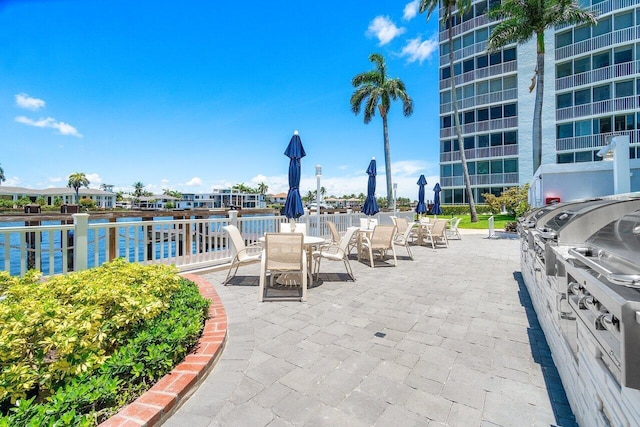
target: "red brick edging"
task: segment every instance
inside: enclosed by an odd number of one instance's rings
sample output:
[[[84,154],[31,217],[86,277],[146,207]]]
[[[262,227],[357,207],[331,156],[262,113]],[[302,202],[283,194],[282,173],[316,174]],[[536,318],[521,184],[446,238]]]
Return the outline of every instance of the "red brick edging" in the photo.
[[[164,420],[206,375],[209,369],[215,364],[223,349],[227,334],[227,315],[219,297],[212,285],[202,277],[192,274],[184,274],[185,278],[196,283],[202,296],[210,300],[209,317],[205,322],[203,332],[194,350],[178,365],[135,401],[120,410],[117,414],[100,424],[100,427],[137,427],[142,426],[151,427]]]

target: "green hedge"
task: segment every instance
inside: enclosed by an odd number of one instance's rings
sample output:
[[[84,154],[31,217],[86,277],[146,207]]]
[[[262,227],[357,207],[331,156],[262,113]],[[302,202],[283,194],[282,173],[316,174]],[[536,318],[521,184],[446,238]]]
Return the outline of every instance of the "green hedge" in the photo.
[[[38,272],[31,272],[21,279],[0,273],[0,291],[7,296],[0,304],[0,397],[3,414],[0,418],[0,426],[27,425],[95,425],[109,417],[148,388],[181,361],[200,336],[210,303],[200,296],[196,285],[178,276],[175,267],[131,265],[120,259],[94,269],[51,278],[43,282]]]

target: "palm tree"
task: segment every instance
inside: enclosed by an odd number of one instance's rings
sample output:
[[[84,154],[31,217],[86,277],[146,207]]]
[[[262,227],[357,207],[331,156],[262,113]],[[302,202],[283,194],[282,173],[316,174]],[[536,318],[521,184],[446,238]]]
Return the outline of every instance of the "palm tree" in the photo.
[[[5,174],[4,176],[4,171],[0,165],[0,186],[2,182],[6,181]]]
[[[75,172],[70,175],[68,179],[68,187],[73,188],[76,194],[76,203],[79,204],[79,189],[83,186],[87,188],[90,183],[85,174],[81,172]]]
[[[360,111],[364,102],[364,123],[368,124],[374,115],[377,107],[382,118],[383,126],[386,182],[387,186],[387,199],[390,206],[393,197],[392,188],[391,166],[387,119],[392,100],[401,99],[403,106],[403,113],[406,118],[413,113],[413,102],[406,90],[405,84],[399,78],[391,78],[387,76],[387,69],[383,56],[374,52],[368,59],[375,64],[374,70],[358,74],[352,80],[352,85],[356,88],[350,99],[351,109],[356,116]]]
[[[259,193],[265,195],[268,190],[269,187],[263,182],[260,182],[258,185],[258,191],[261,192]]]
[[[326,189],[323,185],[322,187],[321,185],[320,190],[321,199],[324,200],[324,199],[326,195]]]
[[[141,182],[135,182],[133,185],[134,191],[133,195],[136,197],[138,197],[142,196],[144,189],[144,184]]]
[[[449,64],[452,102],[454,113],[454,120],[460,155],[461,164],[469,208],[471,222],[477,222],[478,218],[472,189],[469,175],[459,114],[458,109],[454,68],[454,41],[453,32],[454,18],[455,14],[462,15],[468,10],[471,5],[470,0],[420,0],[419,11],[421,13],[427,12],[427,20],[441,2],[444,9],[443,17],[442,18],[448,30],[449,56]]]
[[[524,44],[536,36],[537,62],[529,92],[536,88],[533,121],[532,143],[533,147],[533,172],[537,170],[541,163],[542,151],[542,115],[544,87],[544,67],[545,47],[544,30],[558,25],[573,24],[596,24],[597,20],[594,14],[579,7],[575,0],[503,0],[501,4],[491,8],[488,14],[490,18],[502,20],[493,30],[488,40],[488,51],[495,51],[511,43]]]

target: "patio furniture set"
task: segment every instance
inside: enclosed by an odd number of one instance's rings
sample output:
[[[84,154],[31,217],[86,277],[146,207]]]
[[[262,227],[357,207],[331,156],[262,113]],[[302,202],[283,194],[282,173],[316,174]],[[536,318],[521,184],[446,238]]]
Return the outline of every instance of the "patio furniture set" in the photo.
[[[348,276],[354,281],[356,280],[349,262],[351,254],[355,248],[358,261],[366,259],[371,267],[375,269],[376,259],[384,263],[390,251],[393,259],[393,265],[397,266],[396,246],[401,246],[405,248],[410,259],[413,260],[410,244],[420,245],[430,243],[434,250],[439,244],[448,247],[449,238],[461,238],[457,228],[460,218],[454,218],[450,220],[421,218],[418,222],[409,222],[406,218],[392,216],[393,225],[380,225],[375,218],[361,218],[360,227],[348,227],[342,235],[331,220],[326,223],[330,233],[330,239],[307,235],[306,225],[301,223],[280,223],[280,233],[267,233],[254,244],[246,245],[239,229],[233,225],[224,226],[234,250],[234,256],[223,284],[227,285],[236,274],[240,266],[260,261],[259,302],[268,299],[281,300],[294,299],[306,302],[308,288],[318,277],[322,260],[343,262]],[[300,288],[300,292],[293,297],[282,294],[272,298],[266,298],[267,289],[290,289],[294,287]]]

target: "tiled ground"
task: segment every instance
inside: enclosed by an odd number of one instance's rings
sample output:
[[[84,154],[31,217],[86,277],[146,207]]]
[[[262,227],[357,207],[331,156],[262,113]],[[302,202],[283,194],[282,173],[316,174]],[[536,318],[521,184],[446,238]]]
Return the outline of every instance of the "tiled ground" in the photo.
[[[342,263],[323,262],[319,283],[309,290],[308,302],[258,302],[258,264],[242,268],[229,287],[220,285],[227,271],[204,274],[217,290],[228,315],[228,338],[221,359],[197,390],[164,425],[169,426],[452,426],[574,426],[575,422],[519,272],[519,241],[510,239],[488,239],[484,234],[463,234],[463,239],[450,241],[450,248],[413,247],[413,262],[400,247],[398,268],[388,263],[372,269],[364,263],[351,261],[357,281],[348,281]]]

